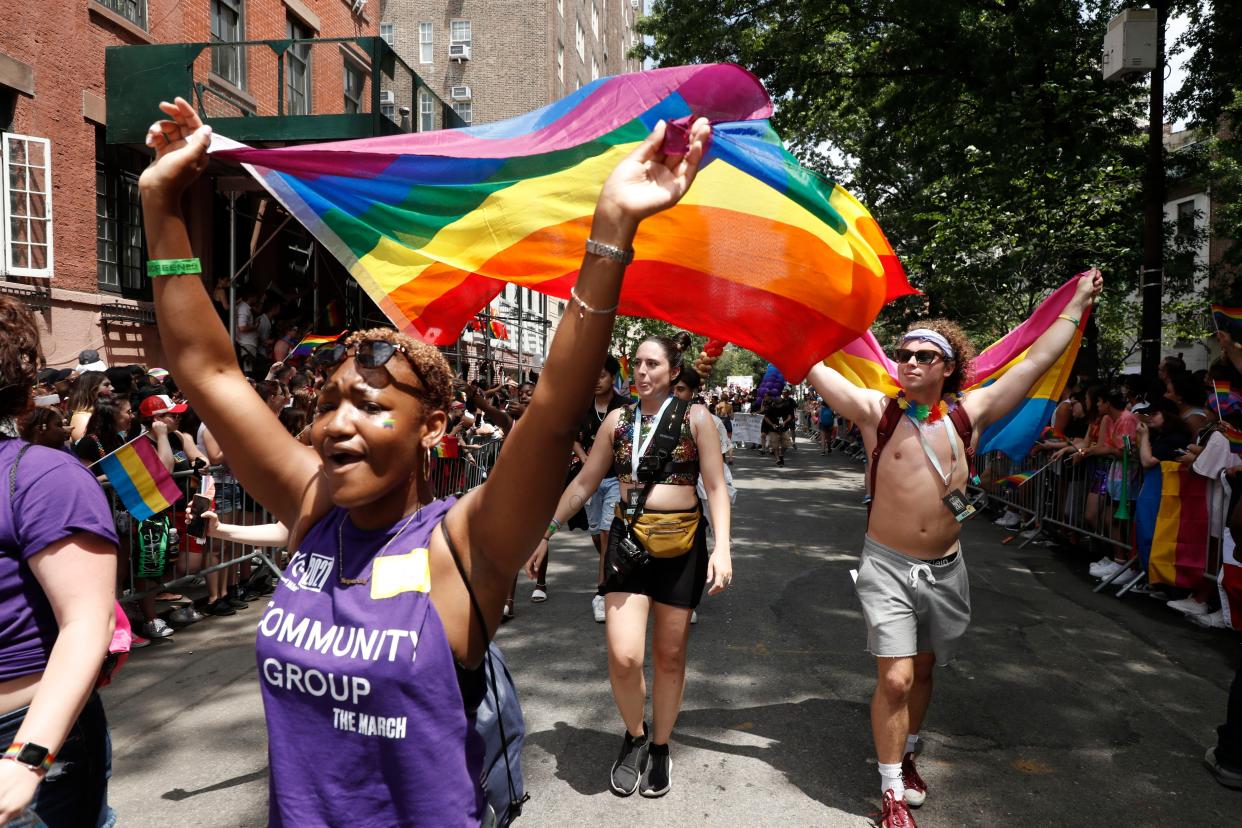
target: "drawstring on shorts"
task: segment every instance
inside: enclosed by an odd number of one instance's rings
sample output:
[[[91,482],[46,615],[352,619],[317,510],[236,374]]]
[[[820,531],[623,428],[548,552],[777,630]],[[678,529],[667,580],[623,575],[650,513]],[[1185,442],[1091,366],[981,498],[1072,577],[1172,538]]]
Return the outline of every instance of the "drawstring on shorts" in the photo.
[[[930,565],[926,563],[921,563],[910,566],[909,576],[911,587],[917,588],[920,574],[923,574],[930,585],[935,585],[937,582]]]

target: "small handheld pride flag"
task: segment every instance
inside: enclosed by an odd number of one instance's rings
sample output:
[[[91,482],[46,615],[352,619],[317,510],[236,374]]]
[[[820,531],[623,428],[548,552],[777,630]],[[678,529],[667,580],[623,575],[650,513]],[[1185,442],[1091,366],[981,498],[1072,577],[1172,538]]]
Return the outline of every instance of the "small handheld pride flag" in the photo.
[[[99,468],[106,476],[129,513],[139,520],[145,520],[171,507],[181,497],[181,492],[158,456],[152,442],[144,434],[98,461]]]
[[[1242,307],[1231,307],[1212,303],[1211,307],[1212,317],[1217,329],[1232,333],[1235,326],[1242,327]]]
[[[310,357],[315,348],[323,344],[334,342],[341,338],[345,332],[343,331],[334,336],[330,335],[310,334],[303,338],[298,344],[290,353],[288,359],[299,358],[306,358]]]

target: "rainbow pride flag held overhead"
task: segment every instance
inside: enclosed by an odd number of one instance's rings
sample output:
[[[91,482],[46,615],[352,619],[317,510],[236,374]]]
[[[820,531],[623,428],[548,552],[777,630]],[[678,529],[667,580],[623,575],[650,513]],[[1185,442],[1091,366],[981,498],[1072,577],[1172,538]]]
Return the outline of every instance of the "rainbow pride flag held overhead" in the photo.
[[[139,520],[145,520],[171,507],[181,496],[180,490],[159,457],[150,439],[144,435],[140,436],[98,461],[97,466],[106,476],[128,512]]]
[[[1089,314],[1084,314],[1077,332],[1064,352],[1030,389],[1025,400],[1003,418],[987,427],[979,437],[977,452],[1000,451],[1015,459],[1025,457],[1047,425],[1068,381],[1081,344],[1082,335]],[[990,385],[1025,357],[1031,346],[1057,319],[1072,298],[1077,288],[1079,274],[1062,285],[1040,304],[1030,318],[980,353],[974,361],[975,382],[965,392]],[[898,391],[897,368],[873,334],[869,331],[824,360],[824,364],[836,370],[856,385],[877,390],[890,397]]]
[[[669,122],[666,150],[684,146],[689,122],[700,115],[713,122],[713,135],[694,185],[678,205],[643,222],[634,243],[635,257],[623,285],[618,313],[663,319],[694,332],[731,341],[778,363],[791,378],[801,378],[814,362],[865,332],[885,302],[914,291],[878,226],[862,205],[840,186],[799,165],[769,124],[772,104],[758,79],[737,65],[718,64],[667,68],[597,80],[554,104],[510,120],[467,128],[272,149],[223,148],[215,154],[244,164],[343,264],[398,327],[432,344],[452,343],[468,320],[511,282],[565,300],[577,276],[598,195],[607,176],[662,120]]]
[[[1242,322],[1242,307],[1233,307],[1215,304],[1211,304],[1211,310],[1214,322],[1219,330],[1231,331],[1235,325]]]
[[[306,358],[310,357],[314,350],[321,345],[336,341],[342,337],[345,333],[344,331],[335,335],[310,334],[303,338],[289,354],[289,358]]]
[[[1208,532],[1208,478],[1199,475],[1180,463],[1164,461],[1146,472],[1135,510],[1136,541],[1141,562],[1145,565],[1150,582],[1190,588],[1196,587],[1202,579],[1207,560]]]

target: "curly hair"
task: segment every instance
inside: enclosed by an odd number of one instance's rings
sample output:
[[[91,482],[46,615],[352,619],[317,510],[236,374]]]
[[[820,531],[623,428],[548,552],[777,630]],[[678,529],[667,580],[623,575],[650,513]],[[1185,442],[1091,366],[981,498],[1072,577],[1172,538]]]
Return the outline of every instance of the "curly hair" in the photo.
[[[919,321],[910,326],[908,330],[920,328],[930,329],[944,336],[954,350],[954,371],[946,378],[943,388],[944,394],[955,394],[970,386],[974,377],[974,360],[976,356],[975,348],[958,325],[945,319],[930,319]],[[904,335],[898,342],[898,346],[904,339]]]
[[[40,336],[34,315],[26,305],[14,297],[0,296],[0,418],[21,416],[30,408],[32,401],[31,392],[36,383],[41,351]]]
[[[402,348],[405,356],[424,387],[423,400],[432,409],[447,412],[452,399],[453,375],[450,365],[436,347],[416,340],[407,335],[388,328],[375,328],[356,332],[349,336],[345,343],[348,348],[365,341],[385,341]]]

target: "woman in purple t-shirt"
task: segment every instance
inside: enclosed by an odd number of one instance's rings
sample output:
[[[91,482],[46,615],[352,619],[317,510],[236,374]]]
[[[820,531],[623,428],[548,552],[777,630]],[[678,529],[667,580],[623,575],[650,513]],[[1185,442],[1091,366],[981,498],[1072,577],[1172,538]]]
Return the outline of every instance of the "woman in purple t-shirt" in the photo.
[[[16,437],[15,420],[28,410],[40,351],[38,328],[32,313],[15,298],[0,296],[0,750],[0,826],[9,822],[30,805],[50,828],[101,825],[106,809],[106,724],[100,699],[93,691],[113,632],[117,538],[107,500],[93,475],[68,452],[28,443]],[[55,783],[41,784],[54,762],[57,768]]]
[[[589,397],[609,342],[627,256],[640,220],[678,202],[694,178],[710,128],[702,119],[693,126],[686,156],[663,155],[663,123],[613,172],[601,191],[591,231],[592,250],[583,261],[574,293],[576,311],[565,316],[551,345],[539,387],[486,484],[459,498],[434,501],[427,476],[430,451],[445,434],[453,373],[437,349],[388,330],[364,331],[315,355],[328,372],[307,447],[288,435],[239,370],[226,330],[215,319],[200,276],[192,273],[155,279],[156,314],[169,368],[219,443],[241,484],[289,528],[294,555],[258,627],[258,661],[269,734],[270,825],[475,826],[484,815],[478,782],[482,748],[471,727],[481,688],[479,668],[512,581],[544,532],[562,489],[564,468],[545,459],[568,456],[583,401]],[[171,119],[155,124],[147,138],[157,157],[139,181],[151,259],[185,259],[193,255],[180,207],[182,192],[205,169],[210,133],[184,99],[160,106]],[[487,626],[480,630],[470,606],[475,596]]]

